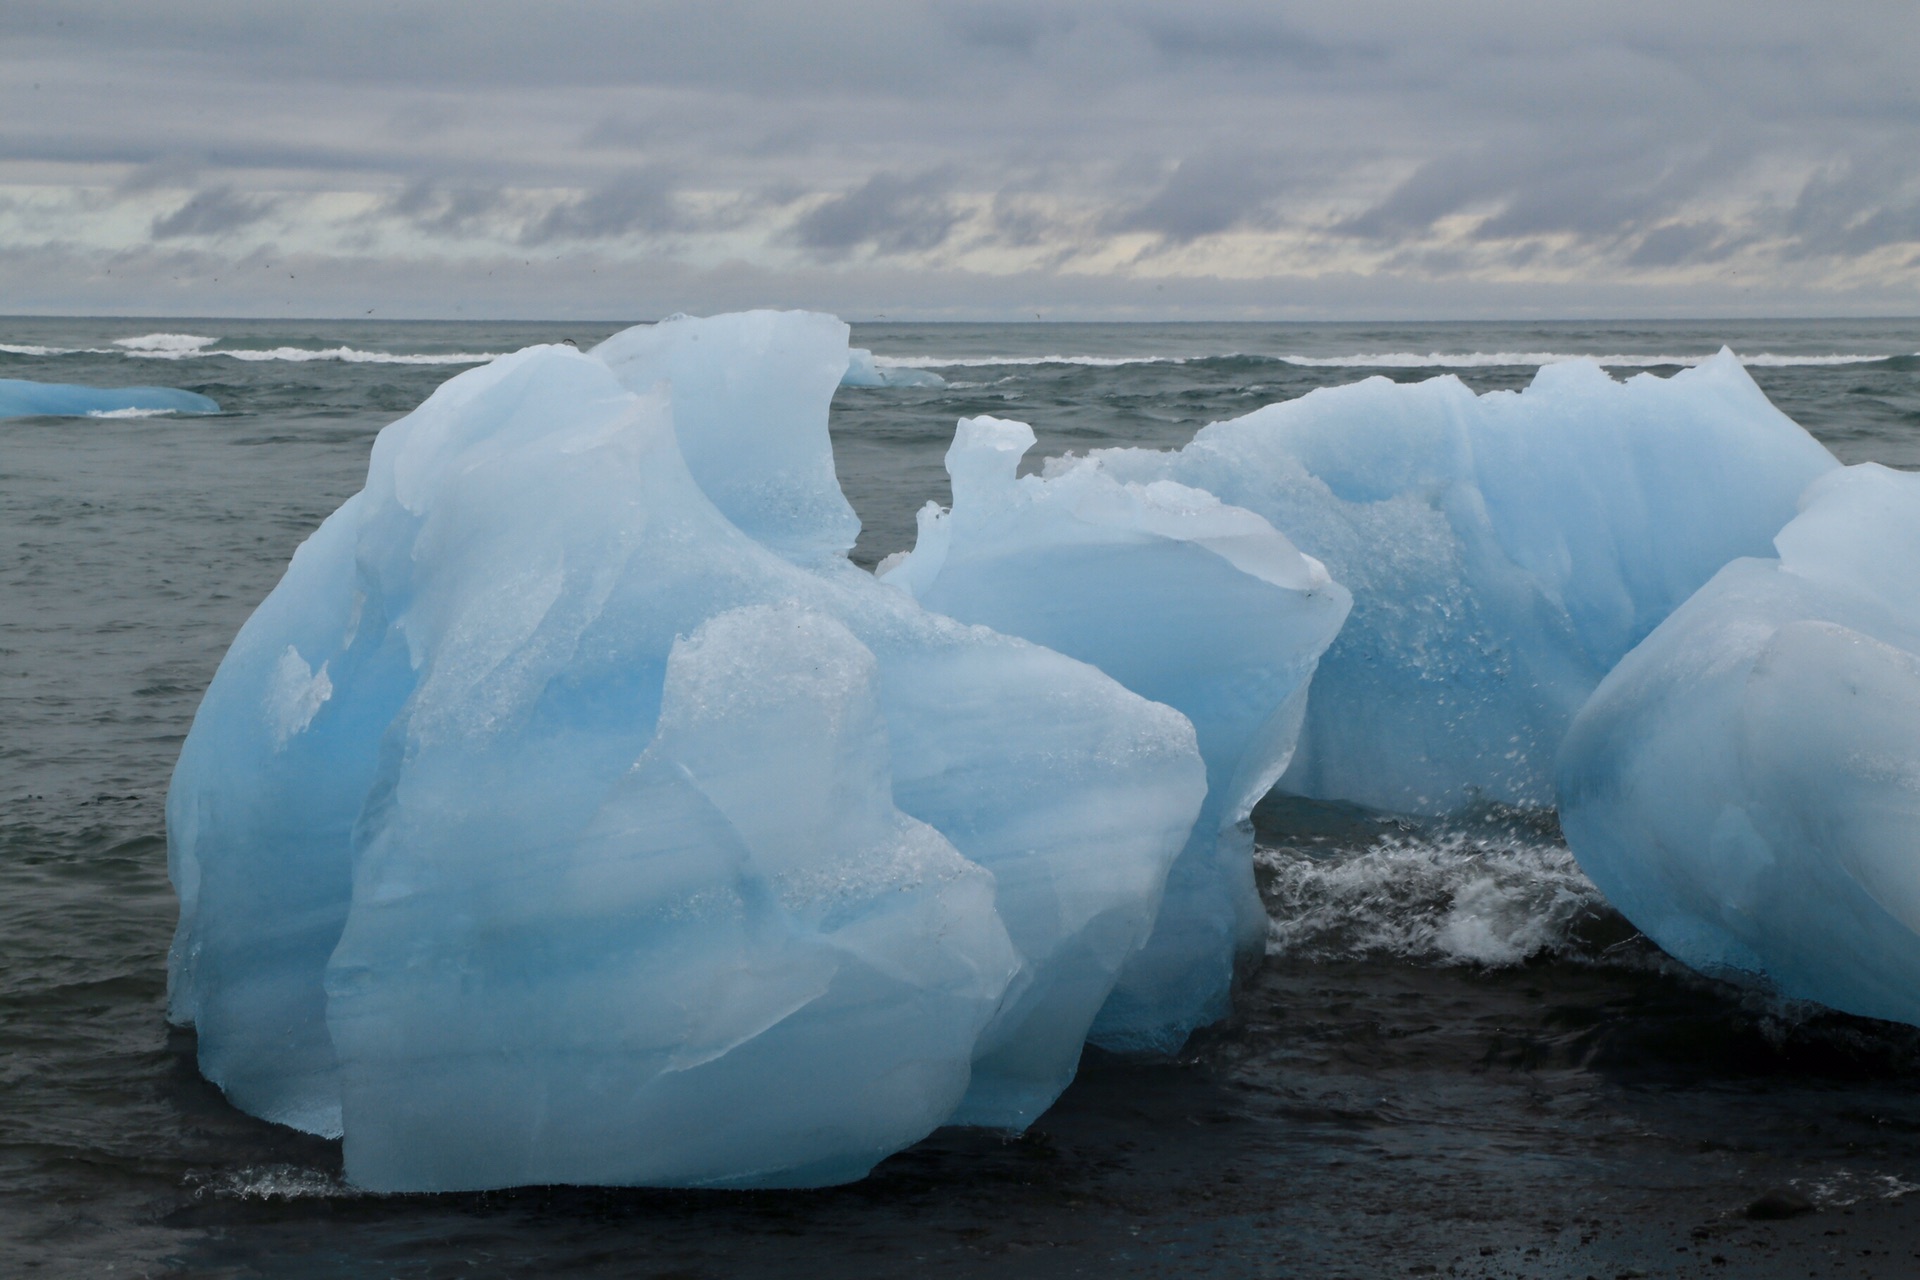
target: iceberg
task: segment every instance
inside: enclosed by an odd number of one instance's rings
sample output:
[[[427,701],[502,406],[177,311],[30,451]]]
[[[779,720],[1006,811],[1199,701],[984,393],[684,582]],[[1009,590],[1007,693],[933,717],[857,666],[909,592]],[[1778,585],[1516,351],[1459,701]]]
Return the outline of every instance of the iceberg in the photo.
[[[900,366],[879,366],[870,350],[862,348],[850,348],[847,369],[841,380],[841,386],[860,388],[896,387],[939,388],[946,386],[946,379],[929,370]]]
[[[1227,1015],[1236,955],[1260,954],[1267,923],[1253,879],[1251,810],[1285,768],[1297,738],[1315,666],[1349,611],[1348,593],[1261,518],[1177,483],[1123,484],[1090,463],[1057,468],[1050,478],[1015,473],[1036,437],[1026,424],[981,416],[961,421],[947,456],[953,506],[923,508],[914,551],[883,566],[882,581],[902,586],[933,611],[1028,639],[1096,666],[1139,694],[1177,709],[1193,722],[1207,770],[1208,796],[1190,840],[1174,864],[1151,939],[1128,963],[1094,1030],[1094,1043],[1118,1050],[1172,1052],[1198,1027]]]
[[[19,379],[0,379],[0,418],[29,416],[126,417],[166,414],[206,415],[221,412],[217,403],[204,395],[178,389],[146,386],[107,388],[73,384],[46,383]]]
[[[1808,489],[1801,513],[1775,537],[1776,556],[1732,561],[1632,650],[1598,688],[1572,724],[1557,767],[1562,826],[1578,862],[1616,908],[1674,957],[1707,974],[1762,980],[1789,997],[1814,1001],[1851,1013],[1920,1025],[1920,591],[1920,477],[1866,464],[1825,474]]]
[[[1553,760],[1570,720],[1613,665],[1730,559],[1765,553],[1809,482],[1840,465],[1824,447],[1773,407],[1730,351],[1665,380],[1645,373],[1619,383],[1590,360],[1544,365],[1524,391],[1476,394],[1451,375],[1405,386],[1381,377],[1319,391],[1205,428],[1181,451],[1097,450],[1090,461],[1121,481],[1176,480],[1263,516],[1353,593],[1352,615],[1318,666],[1299,747],[1279,786],[1288,793],[1434,816],[1490,804],[1546,809],[1554,802]]]
[[[846,358],[846,327],[829,317],[754,312],[629,330],[589,354],[537,346],[459,375],[375,440],[366,486],[321,525],[235,640],[197,712],[168,794],[169,862],[182,913],[169,961],[170,1016],[198,1027],[201,1070],[247,1112],[314,1133],[343,1136],[348,1178],[372,1190],[452,1190],[546,1182],[787,1187],[844,1181],[945,1122],[1022,1128],[1070,1081],[1092,1020],[1151,930],[1169,872],[1206,798],[1206,771],[1189,721],[1069,656],[928,610],[844,560],[857,526],[834,481],[825,414]]]

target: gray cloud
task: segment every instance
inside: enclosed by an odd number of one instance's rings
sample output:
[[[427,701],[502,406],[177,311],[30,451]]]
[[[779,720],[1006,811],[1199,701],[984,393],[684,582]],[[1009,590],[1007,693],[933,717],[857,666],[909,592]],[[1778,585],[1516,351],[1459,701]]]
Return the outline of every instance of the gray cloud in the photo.
[[[1290,67],[1326,70],[1355,61],[1378,61],[1386,55],[1384,46],[1378,39],[1333,43],[1297,29],[1268,8],[1212,11],[1199,7],[1184,8],[1143,15],[1142,28],[1155,49],[1170,58],[1250,64],[1265,68]]]
[[[501,189],[464,186],[448,187],[429,179],[422,178],[411,182],[387,201],[379,211],[381,215],[404,218],[418,229],[433,234],[459,234],[471,231],[481,221],[501,210],[506,201]]]
[[[1271,157],[1243,152],[1224,152],[1180,161],[1160,189],[1144,202],[1119,212],[1107,224],[1116,231],[1153,231],[1169,244],[1184,244],[1205,236],[1271,220],[1273,200],[1288,187],[1283,167]]]
[[[1796,253],[1802,257],[1867,253],[1889,245],[1920,241],[1920,161],[1911,150],[1856,158],[1816,174],[1804,186],[1787,218],[1787,229],[1794,239]]]
[[[156,158],[148,163],[137,166],[117,184],[117,191],[122,194],[137,194],[158,189],[188,188],[194,185],[202,168],[201,162],[198,158],[180,154],[171,154]]]
[[[160,240],[188,236],[217,236],[248,227],[273,213],[274,201],[242,196],[230,186],[223,185],[199,191],[172,213],[154,219],[150,227],[151,239]]]
[[[181,0],[160,8],[97,0],[12,0],[0,13],[0,250],[74,241],[111,253],[134,203],[155,237],[241,254],[270,226],[276,243],[329,253],[396,244],[393,261],[481,254],[502,241],[540,249],[789,264],[796,248],[823,270],[851,274],[1074,262],[1076,271],[1165,272],[1169,249],[1229,280],[1253,268],[1230,257],[1243,237],[1271,236],[1256,260],[1325,272],[1337,261],[1356,297],[1365,278],[1472,281],[1484,272],[1603,285],[1623,265],[1641,282],[1738,255],[1742,280],[1853,279],[1860,257],[1919,240],[1920,33],[1907,0],[1858,0],[1838,15],[1782,0],[1604,0],[1543,15],[1499,0],[1436,5],[1409,0],[1052,0],[724,0],[693,6],[662,0],[354,0],[267,9],[239,0]],[[1153,238],[1139,259],[1116,251],[1120,235]],[[1008,284],[1009,310],[1049,304]],[[1890,269],[1920,308],[1920,277]]]
[[[1626,259],[1628,265],[1638,267],[1668,267],[1691,263],[1706,263],[1723,259],[1737,247],[1737,242],[1728,235],[1726,226],[1713,218],[1697,221],[1666,223],[1647,232]]]
[[[814,207],[795,221],[792,232],[794,240],[803,247],[827,257],[842,256],[864,245],[886,255],[929,251],[945,242],[962,216],[948,200],[948,177],[936,171],[907,177],[881,171],[857,187]]]
[[[579,198],[556,206],[522,230],[520,242],[532,246],[559,240],[593,240],[637,234],[655,235],[683,229],[689,224],[677,198],[673,177],[660,169],[644,169],[627,172],[610,183]]]
[[[1440,220],[1455,215],[1479,215],[1475,239],[1500,240],[1563,233],[1603,240],[1632,235],[1668,218],[1751,161],[1750,148],[1727,138],[1664,144],[1637,131],[1610,134],[1591,130],[1505,146],[1485,146],[1427,161],[1375,205],[1337,225],[1337,232],[1363,239],[1389,241],[1429,233]],[[1679,233],[1665,234],[1650,253],[1656,254]]]

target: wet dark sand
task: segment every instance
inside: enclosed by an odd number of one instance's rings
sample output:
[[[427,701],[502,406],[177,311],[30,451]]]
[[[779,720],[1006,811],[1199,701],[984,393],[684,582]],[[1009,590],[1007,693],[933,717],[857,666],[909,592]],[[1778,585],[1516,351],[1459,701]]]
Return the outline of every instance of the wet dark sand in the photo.
[[[818,1192],[700,1193],[557,1188],[462,1196],[360,1197],[337,1185],[338,1148],[246,1120],[192,1073],[189,1034],[173,1036],[173,1087],[195,1139],[220,1149],[229,1170],[244,1147],[250,1182],[207,1170],[152,1204],[148,1274],[271,1276],[972,1276],[1901,1276],[1920,1274],[1920,1204],[1900,1190],[1920,1183],[1920,1092],[1911,1088],[1915,1033],[1829,1014],[1788,1027],[1731,991],[1680,976],[1558,964],[1490,972],[1360,963],[1268,968],[1251,982],[1241,1023],[1210,1033],[1180,1060],[1152,1065],[1093,1059],[1061,1102],[1022,1138],[950,1131],[890,1160],[860,1185]],[[1782,1220],[1752,1220],[1747,1207],[1772,1188],[1806,1198],[1814,1209]],[[266,1194],[273,1182],[308,1194]]]

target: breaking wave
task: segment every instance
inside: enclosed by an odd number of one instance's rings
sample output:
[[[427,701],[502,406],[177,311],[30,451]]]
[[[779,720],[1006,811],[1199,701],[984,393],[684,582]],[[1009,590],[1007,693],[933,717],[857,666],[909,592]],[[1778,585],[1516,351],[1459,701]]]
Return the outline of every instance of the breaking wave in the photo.
[[[115,345],[125,349],[129,354],[158,355],[182,355],[194,353],[218,341],[218,337],[172,333],[153,333],[144,335],[113,340]]]
[[[111,347],[59,347],[25,344],[0,344],[0,354],[40,357],[79,355],[114,355],[128,358],[174,360],[223,357],[245,362],[327,362],[412,365],[481,365],[499,357],[495,352],[408,353],[361,349],[343,345],[325,348],[282,346],[270,348],[215,347],[222,338],[195,334],[155,333],[111,340]]]
[[[336,1175],[318,1170],[291,1165],[280,1164],[245,1168],[225,1172],[201,1182],[197,1193],[244,1200],[299,1200],[355,1197],[362,1194]]]
[[[1713,353],[1687,355],[1667,354],[1620,354],[1600,355],[1552,352],[1491,352],[1439,353],[1386,353],[1320,357],[1289,355],[1277,357],[1282,362],[1306,367],[1421,368],[1527,367],[1587,359],[1606,367],[1627,368],[1691,367],[1712,358]],[[1742,364],[1752,367],[1806,367],[1877,363],[1902,357],[1891,355],[1847,354],[1805,355],[1762,353],[1738,357]]]
[[[1592,354],[1536,351],[1532,352],[1396,353],[1364,353],[1330,356],[1287,354],[1269,356],[1240,353],[1224,353],[1200,356],[1114,356],[1076,355],[944,357],[940,356],[874,357],[875,366],[924,369],[1058,365],[1106,368],[1134,365],[1183,364],[1222,360],[1241,360],[1317,368],[1446,369],[1512,367],[1532,367],[1576,360],[1592,360],[1608,368],[1692,367],[1712,358],[1712,354]],[[1738,358],[1749,367],[1810,367],[1867,364],[1910,358],[1904,354],[1778,354],[1764,352]]]
[[[1594,926],[1613,921],[1630,934],[1562,843],[1454,833],[1433,835],[1392,834],[1361,850],[1328,855],[1292,849],[1259,848],[1256,859],[1269,916],[1267,955],[1311,962],[1382,958],[1437,964],[1516,965],[1541,956],[1571,957],[1591,954]]]

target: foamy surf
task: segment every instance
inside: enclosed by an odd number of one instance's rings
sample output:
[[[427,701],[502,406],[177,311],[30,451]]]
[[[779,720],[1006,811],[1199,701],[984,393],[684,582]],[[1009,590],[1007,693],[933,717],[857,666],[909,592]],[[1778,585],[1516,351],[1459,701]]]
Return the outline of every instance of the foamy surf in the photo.
[[[1383,958],[1431,964],[1516,965],[1541,956],[1572,956],[1584,951],[1578,931],[1614,914],[1562,844],[1447,833],[1391,835],[1360,851],[1326,856],[1289,848],[1255,851],[1269,917],[1267,953],[1272,957],[1313,962]]]
[[[191,354],[217,342],[219,338],[200,335],[160,332],[112,340],[114,344],[131,354],[154,355],[180,355]]]
[[[363,1194],[334,1174],[287,1164],[248,1167],[225,1172],[202,1183],[196,1194],[243,1200],[269,1200],[290,1201],[353,1197]]]
[[[378,351],[347,346],[316,348],[281,346],[270,348],[214,347],[223,339],[198,335],[154,334],[114,340],[111,347],[61,347],[42,345],[0,343],[0,354],[33,357],[52,357],[81,355],[118,356],[131,359],[172,360],[226,358],[244,362],[324,362],[434,366],[485,364],[498,357],[498,352],[459,352],[417,353]]]
[[[1401,369],[1526,368],[1573,361],[1592,361],[1608,368],[1653,368],[1692,367],[1713,358],[1714,353],[1601,354],[1543,351],[1467,352],[1390,352],[1313,356],[1301,354],[1264,355],[1234,352],[1187,356],[1117,356],[1075,355],[946,357],[942,356],[874,357],[876,367],[923,369],[1011,367],[1056,365],[1101,368],[1164,364],[1179,365],[1211,360],[1266,361],[1306,368]],[[1910,357],[1909,353],[1875,354],[1856,353],[1790,354],[1765,352],[1738,357],[1743,366],[1767,368],[1814,367],[1869,364]]]
[[[327,362],[414,365],[483,364],[495,359],[499,353],[397,353],[343,346],[316,349],[287,346],[262,349],[245,348],[171,347],[129,348],[123,354],[139,358],[177,360],[181,359],[223,357],[246,362],[282,361],[287,362]]]

